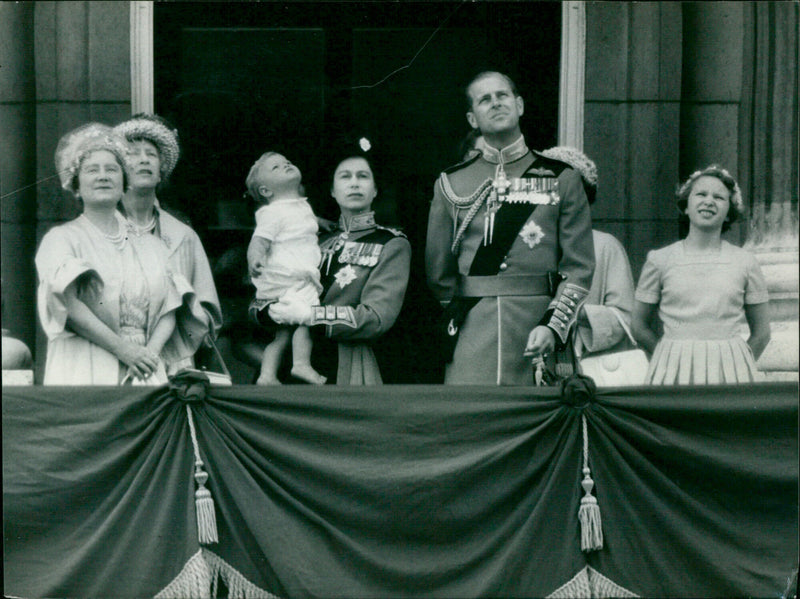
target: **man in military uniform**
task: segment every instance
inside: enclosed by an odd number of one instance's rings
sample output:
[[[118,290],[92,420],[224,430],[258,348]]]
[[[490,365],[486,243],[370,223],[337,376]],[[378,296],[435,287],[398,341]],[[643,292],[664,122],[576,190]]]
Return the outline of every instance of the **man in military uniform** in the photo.
[[[534,383],[533,362],[552,361],[553,352],[566,346],[579,307],[588,293],[595,267],[589,207],[580,176],[566,164],[528,150],[518,122],[524,111],[524,103],[510,78],[499,72],[482,72],[466,88],[469,124],[481,133],[476,155],[442,173],[436,183],[429,215],[426,250],[426,271],[428,283],[435,297],[445,306],[444,325],[454,348],[444,379],[447,384],[479,384],[522,385]]]

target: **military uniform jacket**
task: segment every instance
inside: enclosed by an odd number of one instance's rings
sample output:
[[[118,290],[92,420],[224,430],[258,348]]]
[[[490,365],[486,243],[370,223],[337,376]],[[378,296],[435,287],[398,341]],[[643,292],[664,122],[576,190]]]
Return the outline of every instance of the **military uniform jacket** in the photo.
[[[408,282],[411,254],[410,244],[401,232],[375,225],[373,212],[356,216],[347,224],[340,218],[340,231],[324,235],[321,239],[322,262],[320,267],[322,284],[321,305],[313,309],[312,325],[323,325],[315,328],[317,332],[324,327],[325,336],[337,344],[338,365],[335,370],[337,385],[381,384],[382,380],[371,344],[392,327],[400,313]],[[323,349],[315,344],[315,357]],[[320,371],[328,370],[323,366]]]
[[[482,154],[443,172],[435,184],[428,224],[426,250],[426,276],[433,294],[444,306],[457,295],[480,296],[479,300],[469,312],[461,326],[452,362],[447,366],[445,382],[451,384],[492,384],[515,385],[532,384],[531,360],[523,355],[529,332],[542,323],[554,331],[558,346],[565,343],[575,322],[578,308],[588,293],[594,269],[594,258],[589,207],[579,174],[564,163],[530,152],[521,138],[500,152],[488,146]],[[517,186],[515,180],[533,179],[533,186],[556,190],[558,200],[554,205],[536,204],[526,221],[518,225],[518,231],[494,276],[468,277],[476,253],[484,243],[488,202],[480,203],[481,196],[496,177],[501,160],[506,178]],[[565,278],[558,284],[553,297],[541,284],[542,278],[555,271]]]

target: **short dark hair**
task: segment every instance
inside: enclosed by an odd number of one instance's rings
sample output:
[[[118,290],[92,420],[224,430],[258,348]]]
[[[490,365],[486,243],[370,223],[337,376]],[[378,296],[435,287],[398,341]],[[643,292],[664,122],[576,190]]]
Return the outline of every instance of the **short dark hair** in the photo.
[[[509,76],[501,72],[488,70],[490,71],[482,71],[473,77],[464,88],[464,91],[467,104],[467,109],[468,111],[472,109],[472,104],[473,100],[470,94],[470,87],[476,82],[491,75],[498,75],[505,79],[515,97],[519,97],[519,93],[515,83]]]
[[[737,182],[727,170],[715,163],[691,174],[685,182],[680,185],[676,193],[677,206],[680,213],[679,220],[682,225],[688,227],[689,220],[686,212],[688,205],[688,199],[695,183],[700,177],[706,176],[715,177],[725,185],[729,192],[729,211],[725,221],[722,226],[723,233],[729,230],[731,225],[743,216],[744,210],[740,189]]]

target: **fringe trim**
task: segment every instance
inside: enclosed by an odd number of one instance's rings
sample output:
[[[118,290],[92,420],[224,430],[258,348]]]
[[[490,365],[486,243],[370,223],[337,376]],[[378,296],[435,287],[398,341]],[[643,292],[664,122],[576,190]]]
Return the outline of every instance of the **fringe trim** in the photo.
[[[589,566],[585,566],[569,581],[547,596],[550,599],[583,599],[632,598],[639,597],[635,593],[619,585]]]
[[[208,564],[202,554],[202,550],[198,550],[187,562],[179,574],[163,589],[155,595],[155,599],[205,599],[211,597],[212,574]]]
[[[224,560],[212,552],[201,548],[187,562],[177,577],[156,595],[154,599],[211,599],[217,597],[220,578],[228,590],[227,596],[231,599],[281,599],[280,597],[258,587],[249,581],[239,572]]]

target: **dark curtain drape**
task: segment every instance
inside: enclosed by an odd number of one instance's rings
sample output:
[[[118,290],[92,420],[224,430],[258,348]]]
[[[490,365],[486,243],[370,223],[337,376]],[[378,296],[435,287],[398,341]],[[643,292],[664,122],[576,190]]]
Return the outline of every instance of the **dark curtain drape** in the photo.
[[[800,5],[796,2],[749,2],[744,4],[745,20],[742,90],[739,123],[739,175],[744,199],[749,202],[751,213],[748,241],[757,244],[768,243],[777,244],[792,239],[797,242],[799,177],[798,172],[800,135],[798,97],[798,78],[800,23]]]
[[[794,592],[798,553],[798,405],[796,384],[778,383],[735,387],[603,389],[589,403],[570,403],[556,389],[402,386],[363,388],[214,388],[189,405],[214,504],[219,538],[199,553],[222,574],[217,592],[240,596],[321,597],[522,597],[636,594],[642,596],[787,596]],[[4,570],[6,595],[108,597],[185,596],[186,580],[204,581],[197,569],[199,545],[194,502],[194,460],[186,407],[173,390],[5,388],[3,399]],[[583,460],[582,415],[586,420],[588,460],[602,517],[604,544],[600,551],[581,552],[579,517]],[[213,589],[208,585],[194,595],[209,595]]]

